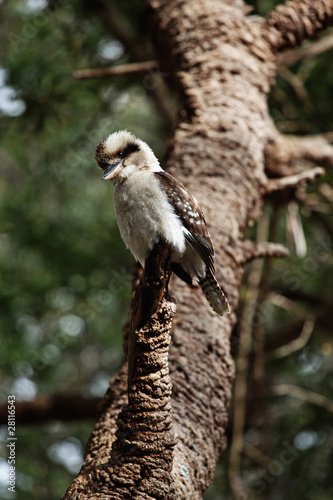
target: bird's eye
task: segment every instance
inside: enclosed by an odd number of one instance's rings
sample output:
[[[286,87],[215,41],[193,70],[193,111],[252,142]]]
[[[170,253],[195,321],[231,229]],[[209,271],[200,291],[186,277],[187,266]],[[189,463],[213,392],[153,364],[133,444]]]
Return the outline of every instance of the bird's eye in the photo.
[[[122,158],[123,156],[124,158],[124,151],[120,151],[118,154],[118,156]]]

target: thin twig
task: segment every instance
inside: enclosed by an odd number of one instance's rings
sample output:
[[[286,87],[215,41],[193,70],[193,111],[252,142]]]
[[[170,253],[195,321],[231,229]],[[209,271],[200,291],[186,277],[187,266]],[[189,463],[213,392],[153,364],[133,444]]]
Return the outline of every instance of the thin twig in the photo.
[[[294,64],[303,59],[307,58],[314,57],[333,48],[333,37],[332,35],[326,36],[308,45],[292,50],[286,52],[279,55],[277,59],[278,71],[283,66],[290,66]]]
[[[285,68],[280,68],[279,74],[286,80],[293,89],[295,93],[307,111],[310,115],[316,113],[316,109],[311,101],[302,81],[297,74],[296,74],[284,67]]]
[[[266,299],[270,289],[270,282],[272,271],[272,259],[265,259],[264,264],[261,281],[259,287],[259,299],[257,304],[256,321],[253,330],[253,349],[254,353],[253,368],[253,377],[259,389],[263,387],[264,376],[265,372],[265,357],[264,336],[265,334],[263,326],[260,320],[261,306],[264,300]],[[273,246],[276,239],[278,224],[280,209],[280,205],[273,205],[271,219],[269,225],[269,243]],[[286,254],[290,252],[285,248]]]
[[[157,69],[158,65],[158,61],[146,61],[142,62],[120,65],[109,68],[101,68],[80,70],[73,72],[73,77],[78,80],[94,78],[104,78],[112,76],[118,76],[122,75],[135,74],[146,73],[151,71]]]
[[[262,467],[266,469],[272,461],[272,458],[268,456],[258,449],[252,445],[244,441],[244,453],[250,458],[257,463]]]
[[[304,322],[303,327],[299,336],[287,344],[283,345],[275,350],[266,357],[266,359],[280,359],[286,357],[295,352],[303,348],[308,342],[314,329],[315,321],[311,315],[310,317],[306,318]]]
[[[270,292],[268,296],[268,300],[273,304],[276,306],[286,310],[290,312],[299,318],[303,318],[304,316],[304,310],[295,302],[289,299],[280,293]]]
[[[249,362],[249,356],[251,349],[253,324],[256,312],[256,307],[259,294],[259,285],[262,277],[263,261],[257,260],[252,263],[250,272],[248,278],[248,287],[243,311],[240,323],[239,343],[237,361],[237,373],[235,381],[234,393],[233,410],[234,419],[229,462],[229,479],[234,498],[241,498],[244,493],[244,486],[240,478],[240,469],[241,455],[244,443],[244,431],[246,416],[246,398]],[[263,216],[258,223],[257,238],[257,242],[267,239],[268,231],[268,221]]]
[[[300,206],[304,207],[312,212],[323,214],[331,214],[332,210],[331,206],[332,202],[328,203],[323,202],[319,196],[321,185],[319,185],[316,193],[307,193],[303,186],[301,186],[297,189],[295,194],[295,198],[297,202]]]
[[[278,396],[291,396],[299,399],[305,402],[310,403],[325,409],[331,413],[333,413],[333,401],[325,396],[291,384],[280,384],[282,385],[275,386],[271,388],[272,394]]]
[[[288,203],[287,208],[286,216],[287,222],[287,235],[293,244],[297,257],[302,258],[306,257],[307,251],[307,246],[302,221],[299,210],[298,204],[293,201]]]
[[[238,263],[248,263],[255,259],[262,258],[272,258],[276,257],[278,258],[285,257],[289,255],[289,250],[281,244],[275,243],[271,241],[255,242],[251,240],[244,240],[242,247],[242,252],[240,256],[237,260]]]
[[[313,182],[318,178],[324,175],[325,172],[323,168],[317,167],[312,169],[306,170],[294,175],[284,177],[277,179],[269,179],[265,187],[266,189],[266,194],[273,193],[271,192],[297,187],[301,183],[307,181]]]

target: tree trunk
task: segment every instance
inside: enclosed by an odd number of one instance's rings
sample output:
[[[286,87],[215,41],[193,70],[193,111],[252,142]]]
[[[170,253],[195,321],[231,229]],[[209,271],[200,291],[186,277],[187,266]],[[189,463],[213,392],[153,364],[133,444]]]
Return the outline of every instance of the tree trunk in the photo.
[[[169,82],[182,98],[179,123],[169,143],[165,168],[182,182],[197,198],[205,213],[216,254],[217,277],[226,292],[232,311],[230,316],[219,318],[211,311],[200,289],[187,286],[173,276],[169,287],[176,300],[177,311],[167,296],[166,287],[150,319],[131,332],[134,337],[135,376],[130,378],[127,402],[127,361],[112,381],[99,412],[98,421],[88,444],[84,466],[63,498],[95,499],[100,498],[199,499],[211,482],[219,455],[226,445],[225,435],[235,369],[230,352],[229,339],[237,319],[238,291],[246,263],[255,257],[281,256],[287,253],[278,245],[244,241],[244,233],[260,216],[264,196],[292,188],[308,179],[312,180],[323,172],[320,168],[296,173],[293,164],[295,158],[315,163],[323,158],[322,149],[316,149],[318,138],[296,139],[282,137],[276,130],[268,114],[267,97],[275,78],[277,53],[300,43],[303,39],[312,37],[333,20],[333,2],[326,0],[295,0],[277,8],[264,19],[248,16],[249,8],[240,0],[232,2],[217,0],[151,0],[148,14],[161,67]],[[325,148],[325,163],[333,165],[333,148],[320,138]],[[168,361],[169,332],[173,316],[173,323]],[[171,410],[170,405],[170,384],[168,369],[172,383]]]

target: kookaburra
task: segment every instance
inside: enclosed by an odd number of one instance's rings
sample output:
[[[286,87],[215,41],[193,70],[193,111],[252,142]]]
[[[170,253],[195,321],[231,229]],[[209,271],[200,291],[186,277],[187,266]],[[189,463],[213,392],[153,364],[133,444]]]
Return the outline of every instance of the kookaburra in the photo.
[[[114,186],[114,206],[121,237],[136,259],[144,266],[145,260],[155,245],[161,238],[172,247],[171,268],[174,273],[188,284],[192,285],[192,278],[196,279],[214,311],[221,316],[230,312],[228,302],[214,275],[214,252],[203,213],[197,201],[187,189],[171,175],[163,170],[150,147],[127,131],[120,131],[110,135],[98,144],[95,156],[97,163],[104,172],[102,178],[106,180],[112,179]]]

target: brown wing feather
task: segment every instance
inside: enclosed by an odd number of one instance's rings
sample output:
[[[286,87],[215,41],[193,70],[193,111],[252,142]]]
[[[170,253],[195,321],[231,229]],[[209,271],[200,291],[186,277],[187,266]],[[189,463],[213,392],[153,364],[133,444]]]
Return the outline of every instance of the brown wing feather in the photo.
[[[155,172],[155,176],[157,177],[166,193],[170,202],[174,208],[175,213],[178,215],[187,231],[184,231],[186,240],[196,253],[200,256],[207,266],[207,269],[214,273],[214,252],[207,227],[204,215],[197,201],[189,191],[175,178],[166,172],[163,171],[159,172]]]

